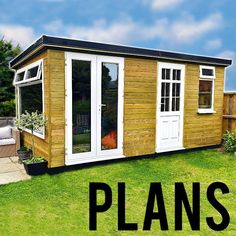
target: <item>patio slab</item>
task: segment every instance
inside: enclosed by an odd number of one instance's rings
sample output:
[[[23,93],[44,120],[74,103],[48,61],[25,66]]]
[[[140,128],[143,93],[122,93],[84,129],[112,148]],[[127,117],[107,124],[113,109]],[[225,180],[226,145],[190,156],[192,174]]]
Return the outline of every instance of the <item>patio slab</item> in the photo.
[[[23,165],[18,163],[18,157],[10,157],[8,158],[0,158],[0,185],[25,180],[31,179],[31,176],[27,175],[26,173]]]
[[[0,165],[3,164],[7,163],[11,163],[11,159],[9,158],[0,158]]]
[[[14,157],[10,157],[10,160],[15,163],[18,163],[18,156],[12,156]]]
[[[24,173],[21,173],[23,172],[19,170],[17,171],[9,172],[5,173],[1,173],[0,176],[0,185],[4,184],[13,183],[11,182],[16,182],[24,180],[31,179],[31,177]]]

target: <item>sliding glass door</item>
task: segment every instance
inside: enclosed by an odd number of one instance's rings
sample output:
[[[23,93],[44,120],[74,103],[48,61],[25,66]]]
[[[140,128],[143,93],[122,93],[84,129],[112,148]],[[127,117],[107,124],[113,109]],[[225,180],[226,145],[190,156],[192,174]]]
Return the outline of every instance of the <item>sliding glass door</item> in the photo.
[[[122,155],[123,125],[123,58],[104,57],[86,54],[67,53],[67,81],[66,85],[67,89],[66,104],[67,117],[66,136],[66,147],[67,151],[66,156],[67,164],[90,162]]]

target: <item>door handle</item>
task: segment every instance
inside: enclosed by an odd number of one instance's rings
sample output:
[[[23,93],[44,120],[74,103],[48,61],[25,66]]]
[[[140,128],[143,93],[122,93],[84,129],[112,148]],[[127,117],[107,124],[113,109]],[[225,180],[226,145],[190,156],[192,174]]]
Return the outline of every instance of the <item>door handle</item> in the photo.
[[[101,104],[101,107],[106,107],[106,104]]]

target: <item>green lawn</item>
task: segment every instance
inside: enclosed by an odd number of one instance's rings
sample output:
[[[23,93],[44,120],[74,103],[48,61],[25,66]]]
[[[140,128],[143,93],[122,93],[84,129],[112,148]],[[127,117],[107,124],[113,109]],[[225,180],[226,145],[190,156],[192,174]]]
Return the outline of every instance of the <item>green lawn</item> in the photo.
[[[0,235],[114,235],[135,235],[139,234],[152,235],[236,235],[236,157],[227,154],[223,154],[213,150],[206,151],[195,151],[183,154],[175,154],[152,159],[135,160],[104,165],[89,167],[73,171],[69,171],[55,175],[46,175],[34,178],[30,181],[19,182],[3,186],[0,186]],[[191,230],[184,212],[184,223],[182,232],[174,231],[174,182],[184,182],[189,195],[191,196],[191,192],[192,182],[201,182],[201,231],[194,232]],[[151,232],[142,232],[143,223],[150,182],[161,182],[163,191],[168,222],[170,231],[164,232],[160,232],[159,222],[153,221]],[[95,233],[88,230],[89,204],[89,182],[104,182],[110,185],[113,191],[113,204],[110,210],[105,213],[98,215],[98,229]],[[206,191],[209,184],[218,181],[222,181],[230,188],[230,194],[222,195],[220,191],[216,195],[218,200],[228,209],[231,217],[231,222],[229,227],[223,232],[215,232],[209,229],[204,218],[210,216],[214,216],[220,223],[221,219],[219,214],[208,202],[206,196]],[[126,213],[128,222],[137,222],[139,225],[139,232],[117,232],[117,182],[126,182],[126,205],[127,209]],[[99,201],[101,201],[103,195],[99,192]]]
[[[89,133],[82,133],[84,134],[73,135],[73,153],[77,153],[86,152],[90,151],[91,147],[90,143],[91,138],[91,134]]]

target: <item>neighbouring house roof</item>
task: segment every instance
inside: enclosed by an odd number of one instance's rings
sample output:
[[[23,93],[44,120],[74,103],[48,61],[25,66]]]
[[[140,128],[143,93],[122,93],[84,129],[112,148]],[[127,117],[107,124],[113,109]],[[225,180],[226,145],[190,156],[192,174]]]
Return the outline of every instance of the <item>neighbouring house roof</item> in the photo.
[[[213,65],[228,66],[232,64],[232,60],[220,58],[204,56],[173,52],[150,49],[135,47],[103,43],[87,41],[72,39],[56,37],[42,35],[39,39],[20,54],[12,60],[9,64],[12,69],[18,67],[22,63],[30,59],[41,52],[47,49],[54,49],[66,51],[75,51],[88,53],[101,54],[105,54],[121,56],[138,57],[150,59],[165,60],[179,61],[184,62],[189,62],[205,64]]]

